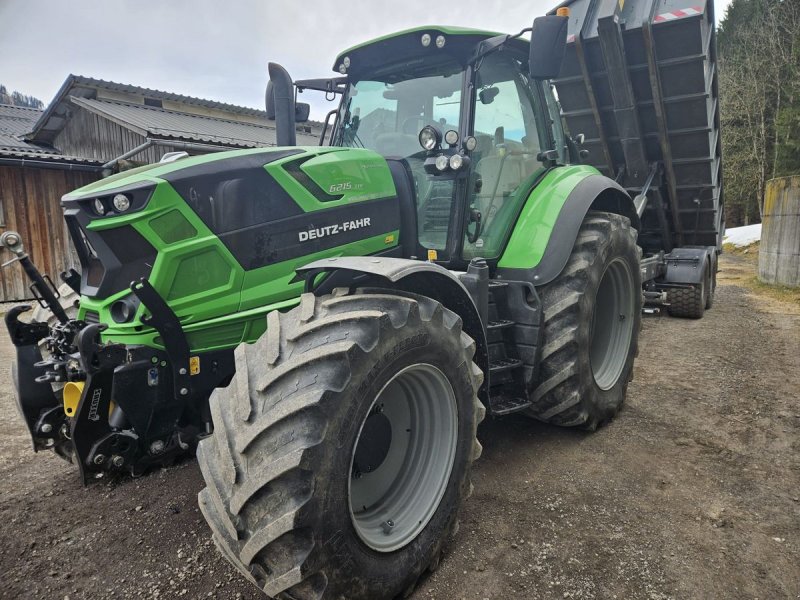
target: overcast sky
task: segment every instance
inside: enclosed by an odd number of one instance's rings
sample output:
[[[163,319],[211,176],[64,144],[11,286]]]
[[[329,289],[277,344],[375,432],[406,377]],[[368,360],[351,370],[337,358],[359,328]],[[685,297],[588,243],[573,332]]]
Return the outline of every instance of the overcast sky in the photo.
[[[352,45],[400,29],[429,24],[459,25],[513,33],[531,24],[531,20],[556,4],[558,0],[460,0],[454,1],[404,0],[388,2],[376,0],[144,0],[80,0],[60,1],[30,0],[0,0],[0,82],[13,90],[38,97],[47,104],[70,73],[253,107],[262,108],[268,61],[283,63],[294,79],[329,76],[336,53]],[[320,119],[329,109],[319,93],[307,92],[304,101],[314,98],[312,116]],[[718,20],[730,0],[714,0]]]

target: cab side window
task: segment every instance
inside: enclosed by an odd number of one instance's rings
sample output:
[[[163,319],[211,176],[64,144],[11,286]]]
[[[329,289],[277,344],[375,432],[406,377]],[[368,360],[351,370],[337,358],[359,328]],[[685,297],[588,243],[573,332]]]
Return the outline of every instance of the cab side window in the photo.
[[[470,207],[481,214],[481,233],[472,243],[469,239],[469,233],[464,245],[465,259],[477,256],[492,258],[498,255],[510,222],[516,217],[517,210],[526,197],[530,182],[543,168],[537,158],[542,146],[541,132],[537,126],[538,99],[524,72],[521,60],[507,53],[497,52],[485,57],[476,75],[476,89],[474,109],[474,135],[479,143],[472,155],[472,170],[469,194]]]

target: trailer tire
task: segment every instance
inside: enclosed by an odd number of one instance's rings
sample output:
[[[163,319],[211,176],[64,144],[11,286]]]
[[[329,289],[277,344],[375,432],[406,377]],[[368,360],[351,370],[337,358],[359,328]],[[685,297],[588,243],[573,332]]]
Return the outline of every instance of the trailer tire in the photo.
[[[593,430],[615,416],[623,403],[638,347],[638,336],[641,323],[641,278],[639,264],[641,254],[636,242],[637,234],[626,217],[611,213],[590,211],[584,219],[566,266],[555,280],[539,289],[544,315],[542,350],[538,379],[529,382],[529,395],[533,405],[526,413],[544,422]]]
[[[477,397],[483,374],[473,362],[475,343],[462,330],[461,318],[430,298],[387,291],[351,294],[337,289],[329,296],[302,295],[300,305],[287,313],[270,312],[267,332],[254,344],[242,344],[235,350],[237,370],[229,387],[213,392],[210,403],[215,432],[198,445],[198,460],[207,486],[199,495],[199,504],[221,552],[251,581],[272,597],[295,600],[339,598],[370,599],[392,598],[412,589],[425,570],[436,568],[443,546],[456,527],[458,508],[471,489],[469,469],[482,450],[474,434],[486,411]],[[378,450],[369,428],[387,426],[384,419],[390,423],[390,449]],[[397,416],[402,403],[407,403],[407,428]],[[378,507],[396,516],[391,520],[370,512]],[[407,490],[395,507],[396,490]],[[352,505],[365,501],[364,511]],[[445,470],[442,461],[453,461]],[[417,447],[425,439],[428,447]]]
[[[709,308],[713,301],[712,296],[712,278],[707,261],[704,265],[700,283],[692,286],[691,288],[673,288],[669,290],[667,294],[668,310],[670,316],[676,317],[697,319],[702,318],[706,309]]]

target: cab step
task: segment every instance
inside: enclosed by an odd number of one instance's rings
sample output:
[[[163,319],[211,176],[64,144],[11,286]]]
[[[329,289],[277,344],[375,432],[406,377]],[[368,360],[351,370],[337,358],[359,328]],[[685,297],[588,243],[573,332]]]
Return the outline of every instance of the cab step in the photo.
[[[508,396],[499,395],[497,396],[493,396],[491,402],[491,413],[496,416],[501,416],[521,411],[531,406],[531,402],[526,399]]]
[[[487,331],[495,331],[504,329],[512,327],[515,323],[514,321],[505,319],[499,319],[494,321],[490,321],[487,326]]]
[[[521,360],[514,358],[500,358],[490,362],[490,373],[493,374],[509,371],[522,366],[523,364]]]

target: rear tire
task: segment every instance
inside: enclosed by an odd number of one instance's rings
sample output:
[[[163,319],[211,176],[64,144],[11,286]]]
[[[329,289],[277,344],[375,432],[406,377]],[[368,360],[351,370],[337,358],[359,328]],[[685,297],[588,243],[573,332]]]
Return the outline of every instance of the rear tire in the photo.
[[[527,414],[543,421],[563,426],[576,426],[592,430],[612,418],[621,407],[631,378],[641,320],[641,283],[639,265],[640,252],[636,242],[637,234],[626,217],[610,213],[590,211],[583,221],[571,255],[563,271],[555,280],[539,289],[544,315],[544,329],[538,381],[530,382],[529,395],[533,403]]]
[[[455,528],[457,509],[470,491],[469,469],[481,450],[474,433],[485,412],[476,395],[483,375],[472,359],[476,345],[461,329],[460,317],[428,298],[391,292],[347,294],[338,290],[331,296],[302,295],[300,306],[286,313],[270,312],[267,332],[254,344],[242,344],[236,351],[236,374],[228,388],[216,390],[209,401],[216,432],[199,443],[198,458],[207,486],[199,495],[199,503],[222,553],[248,578],[270,596],[296,600],[337,598],[370,599],[392,598],[412,588],[424,571],[437,565],[443,545]],[[373,438],[362,453],[368,423],[378,412],[376,401],[387,414],[392,402],[402,402],[413,418],[400,428],[398,416],[378,417],[378,440],[391,438],[388,451]],[[381,481],[356,493],[354,481],[359,480],[380,475]],[[415,468],[381,471],[390,464],[414,464]],[[423,425],[437,422],[431,435],[424,434]],[[357,498],[365,504],[363,511],[352,505]],[[408,508],[418,502],[423,506],[416,512]],[[388,421],[392,435],[385,435]],[[392,456],[406,456],[399,463]]]

